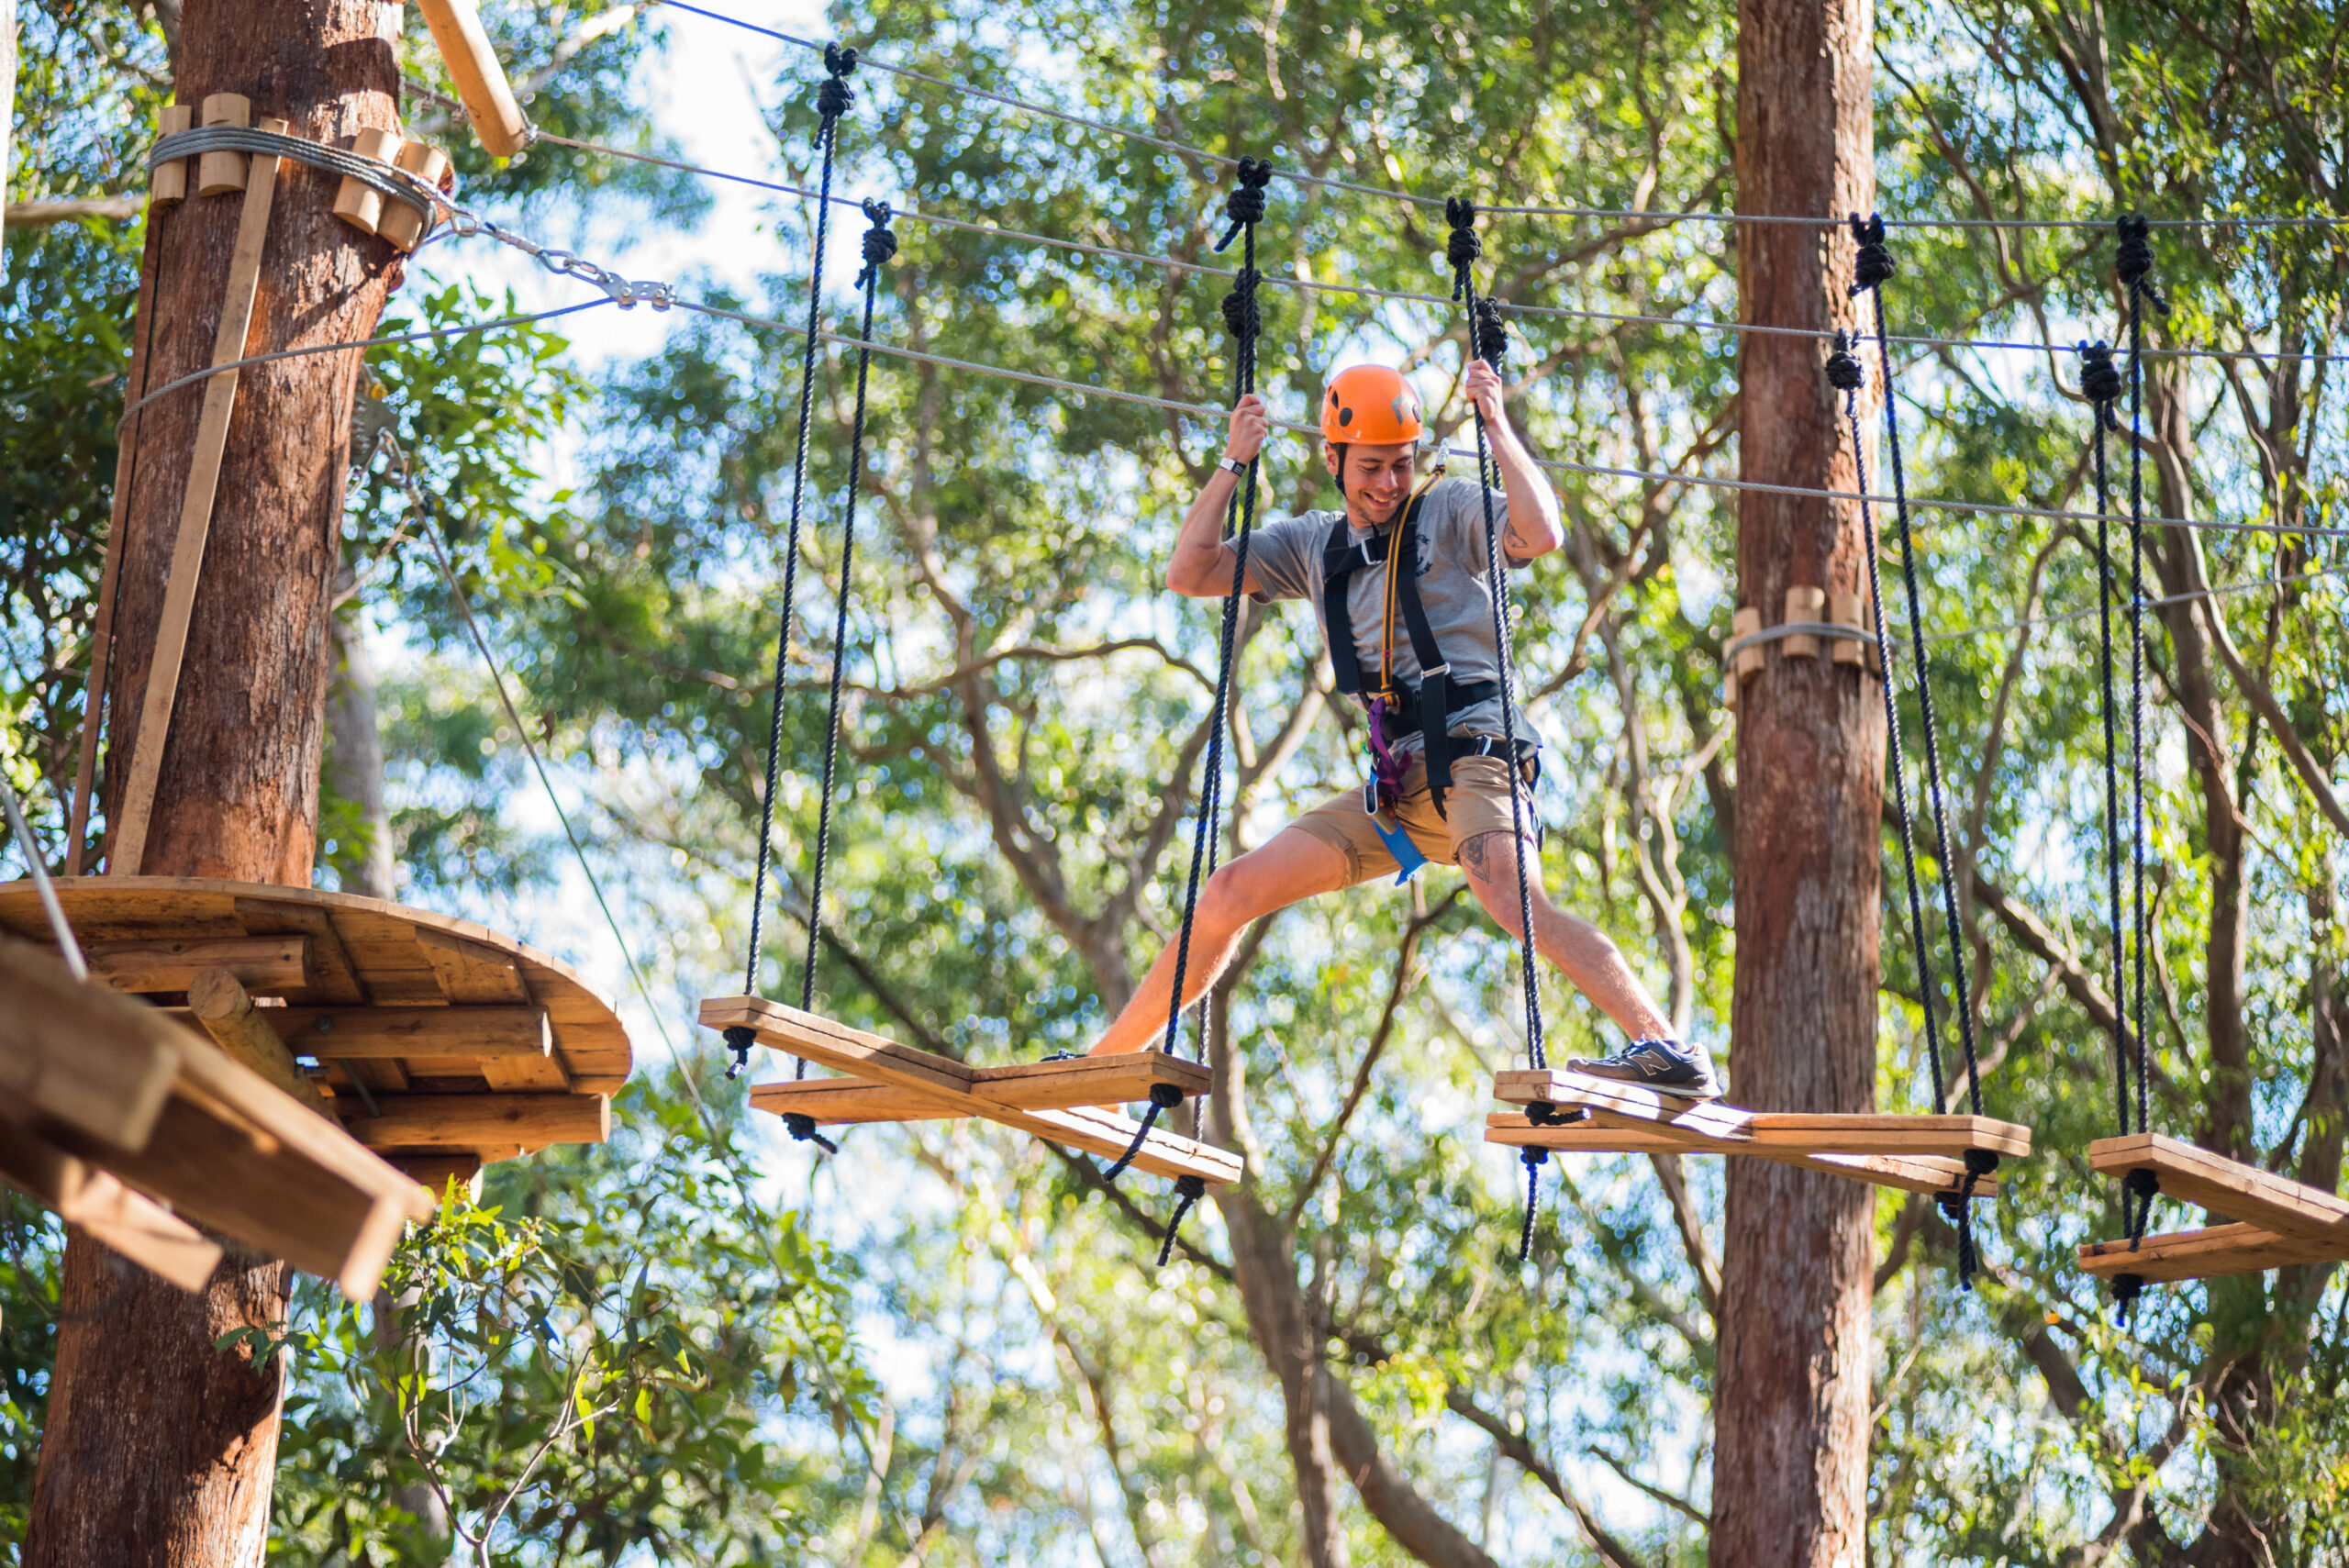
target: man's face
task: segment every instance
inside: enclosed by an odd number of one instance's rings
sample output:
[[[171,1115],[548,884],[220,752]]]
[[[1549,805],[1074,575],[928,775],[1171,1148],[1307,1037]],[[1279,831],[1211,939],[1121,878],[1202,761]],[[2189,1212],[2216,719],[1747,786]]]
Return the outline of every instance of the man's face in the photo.
[[[1357,527],[1380,528],[1391,522],[1408,497],[1415,479],[1416,444],[1408,442],[1384,445],[1352,445],[1345,450],[1341,469],[1338,448],[1325,442],[1324,458],[1327,470],[1339,479],[1350,517]]]

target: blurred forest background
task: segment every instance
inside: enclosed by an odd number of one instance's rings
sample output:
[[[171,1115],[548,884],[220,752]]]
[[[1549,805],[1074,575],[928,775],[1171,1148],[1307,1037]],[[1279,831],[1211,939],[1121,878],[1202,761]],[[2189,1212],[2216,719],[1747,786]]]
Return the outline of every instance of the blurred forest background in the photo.
[[[1548,1177],[1532,1263],[1514,1263],[1519,1166],[1479,1140],[1488,1073],[1520,1051],[1512,955],[1444,874],[1320,901],[1252,937],[1215,1007],[1234,1043],[1245,1097],[1230,1106],[1253,1176],[1154,1272],[1155,1181],[1103,1187],[1091,1162],[958,1123],[852,1129],[835,1158],[751,1117],[692,999],[738,989],[774,648],[800,346],[786,335],[673,314],[654,352],[586,356],[562,334],[597,317],[373,350],[377,428],[417,464],[646,991],[636,993],[431,562],[394,471],[371,456],[352,487],[320,884],[468,916],[597,962],[600,983],[629,998],[640,1072],[610,1143],[494,1168],[479,1211],[455,1215],[403,1252],[406,1296],[345,1308],[303,1282],[273,1557],[293,1564],[431,1562],[485,1532],[499,1562],[1090,1564],[1704,1561],[1720,1178],[1706,1161],[1575,1160]],[[1872,1561],[1946,1563],[2349,1562],[2349,1340],[2330,1265],[2154,1292],[2132,1323],[2069,1265],[2073,1247],[2118,1231],[2117,1193],[2082,1151],[2110,1128],[2093,527],[2070,520],[1920,512],[1963,906],[1991,1113],[2038,1129],[1987,1214],[1984,1273],[1971,1295],[1954,1276],[1954,1235],[1930,1204],[1880,1202]],[[1213,427],[1028,386],[878,359],[822,1006],[834,1016],[991,1062],[1083,1047],[1177,920],[1216,610],[1160,590],[1175,522],[1222,439]],[[2149,543],[2154,1124],[2329,1188],[2338,1183],[2349,1037],[2349,417],[2326,358],[2149,361],[2147,509],[2287,531],[2164,531]],[[2165,228],[2154,236],[2173,309],[2151,342],[2321,354],[2339,349],[2349,245],[2349,11],[2338,0],[1889,0],[1877,13],[1876,147],[1887,217],[2078,219],[2081,227],[1898,229],[1895,333],[2064,345],[2112,337],[2110,217],[2263,214],[2317,225]],[[832,7],[827,35],[952,80],[1337,179],[1503,202],[1721,210],[1732,198],[1731,22],[1683,0],[1467,0],[1439,9],[1319,0],[859,0]],[[171,86],[178,0],[35,0],[25,11],[0,347],[0,758],[61,861],[116,441],[152,112]],[[1725,847],[1737,806],[1718,649],[1735,601],[1730,493],[1611,478],[1560,478],[1571,541],[1520,584],[1524,684],[1550,745],[1544,865],[1553,894],[1608,925],[1700,1037],[1724,1006],[1733,951]],[[1735,320],[1734,242],[1697,222],[1501,217],[1486,228],[1498,297],[1514,307],[1511,411],[1543,455],[1650,471],[1734,475],[1738,338],[1621,317]],[[870,71],[844,123],[837,189],[918,211],[1211,261],[1228,172]],[[1224,284],[1129,262],[902,222],[876,332],[945,355],[1195,402],[1228,396]],[[689,174],[546,144],[494,169],[434,99],[412,95],[409,123],[461,150],[461,191],[495,216],[632,274],[630,243],[647,233],[764,260],[741,309],[796,321],[806,312],[807,204],[776,198],[757,232],[704,227],[709,189]],[[1916,493],[2093,513],[2076,357],[2011,347],[1897,349]],[[645,87],[685,30],[721,23],[662,6],[523,0],[488,7],[507,65],[550,130],[635,150],[674,150]],[[1231,850],[1355,775],[1317,630],[1301,612],[1250,619],[1232,722]],[[1447,428],[1463,417],[1454,315],[1439,306],[1274,288],[1262,375],[1277,407],[1301,419],[1322,377],[1360,357],[1411,365]],[[794,631],[781,800],[785,907],[805,885],[854,361],[828,353],[808,474],[810,567]],[[1276,182],[1263,263],[1270,275],[1441,293],[1442,230],[1425,209]],[[7,1199],[0,1261],[0,1543],[20,1533],[54,1339],[61,1233],[52,1216]],[[728,166],[786,182],[810,175],[817,57],[786,50],[751,93],[770,134]],[[485,239],[423,252],[393,316],[411,326],[502,314]],[[1887,954],[1879,1103],[1922,1111],[1931,1098],[1916,1032],[1917,965],[1904,940]],[[1327,502],[1303,443],[1279,441],[1267,466],[1276,512]],[[1563,987],[1550,991],[1554,1053],[1612,1045]],[[801,934],[770,923],[769,985],[795,980]],[[1334,1497],[1335,1539],[1307,1539],[1305,1496]],[[852,261],[830,278],[827,319],[847,329]],[[411,19],[412,80],[447,90]],[[1308,1391],[1309,1430],[1292,1427],[1283,1387]],[[77,200],[118,216],[68,217],[38,204]]]

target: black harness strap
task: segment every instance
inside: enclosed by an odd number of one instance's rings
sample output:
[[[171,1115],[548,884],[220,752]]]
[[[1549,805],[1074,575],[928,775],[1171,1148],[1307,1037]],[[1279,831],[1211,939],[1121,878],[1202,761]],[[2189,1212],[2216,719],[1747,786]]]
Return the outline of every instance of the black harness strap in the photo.
[[[1440,817],[1445,815],[1445,798],[1452,783],[1452,763],[1460,751],[1450,733],[1450,716],[1498,695],[1497,682],[1454,683],[1429,621],[1418,585],[1419,512],[1431,485],[1412,496],[1398,525],[1358,541],[1353,539],[1351,526],[1342,516],[1334,523],[1322,554],[1325,632],[1339,695],[1409,700],[1418,723],[1431,795]],[[1415,694],[1396,685],[1382,691],[1366,690],[1357,650],[1348,591],[1354,572],[1383,565],[1397,573],[1391,585],[1422,676]]]

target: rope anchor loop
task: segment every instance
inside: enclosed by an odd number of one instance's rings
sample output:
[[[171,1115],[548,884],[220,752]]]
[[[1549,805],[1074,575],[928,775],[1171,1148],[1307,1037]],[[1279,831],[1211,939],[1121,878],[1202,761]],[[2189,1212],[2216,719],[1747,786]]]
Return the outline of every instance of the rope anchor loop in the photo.
[[[820,118],[818,138],[819,141],[830,129],[831,124],[855,105],[855,92],[847,80],[858,65],[858,51],[852,47],[844,48],[834,42],[825,48],[826,80],[818,86],[817,101]]]
[[[1239,161],[1235,186],[1227,195],[1224,210],[1230,226],[1213,248],[1217,254],[1225,250],[1245,228],[1262,222],[1267,214],[1268,201],[1265,189],[1275,171],[1270,161],[1243,155]]]
[[[2125,382],[2113,360],[2113,350],[2102,340],[2077,343],[2077,350],[2082,360],[2081,394],[2089,401],[2102,428],[2110,432],[2121,429],[2114,406],[2125,391]],[[2099,511],[2105,510],[2100,501]]]
[[[1854,280],[1848,289],[1848,296],[1854,297],[1876,288],[1897,274],[1897,266],[1888,250],[1884,222],[1880,215],[1873,215],[1865,220],[1855,212],[1849,215],[1849,228],[1858,247],[1854,265]]]
[[[1179,1200],[1169,1219],[1156,1260],[1156,1266],[1163,1268],[1171,1259],[1182,1222],[1206,1193],[1205,1178],[1194,1173],[1186,1173],[1177,1179],[1175,1186]]]
[[[1454,286],[1452,298],[1456,301],[1465,298],[1469,284],[1468,272],[1482,256],[1482,242],[1475,228],[1478,211],[1473,200],[1465,195],[1455,195],[1446,199],[1445,211],[1450,231],[1446,245],[1446,261],[1454,271]]]

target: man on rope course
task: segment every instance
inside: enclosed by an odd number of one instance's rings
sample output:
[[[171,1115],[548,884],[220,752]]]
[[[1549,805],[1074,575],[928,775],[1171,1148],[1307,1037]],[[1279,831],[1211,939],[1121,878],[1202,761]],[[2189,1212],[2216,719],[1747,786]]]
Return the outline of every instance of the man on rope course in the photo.
[[[1505,736],[1482,485],[1416,472],[1424,427],[1417,396],[1396,370],[1364,364],[1339,373],[1321,405],[1324,463],[1343,496],[1343,511],[1314,510],[1254,530],[1243,587],[1256,602],[1308,599],[1320,616],[1341,693],[1361,700],[1367,714],[1369,764],[1364,786],[1327,800],[1209,877],[1197,904],[1184,984],[1186,1007],[1209,987],[1248,924],[1303,900],[1394,873],[1406,880],[1428,861],[1460,866],[1483,909],[1514,939],[1522,940],[1510,789],[1530,828],[1539,739],[1520,718],[1515,738]],[[1595,926],[1552,905],[1541,884],[1535,840],[1529,835],[1524,853],[1536,950],[1632,1039],[1619,1054],[1570,1062],[1574,1070],[1697,1100],[1720,1093],[1708,1052],[1680,1040],[1615,943]],[[1188,597],[1222,597],[1230,591],[1237,556],[1219,530],[1237,485],[1270,432],[1267,405],[1252,392],[1233,408],[1226,454],[1186,515],[1167,570],[1168,587]],[[1508,510],[1502,542],[1508,564],[1522,568],[1564,541],[1555,493],[1507,419],[1500,374],[1480,358],[1468,370],[1464,393],[1485,420]],[[1154,1043],[1165,1029],[1178,953],[1170,944],[1092,1053],[1129,1052]],[[1396,555],[1415,563],[1408,573],[1387,571]]]

